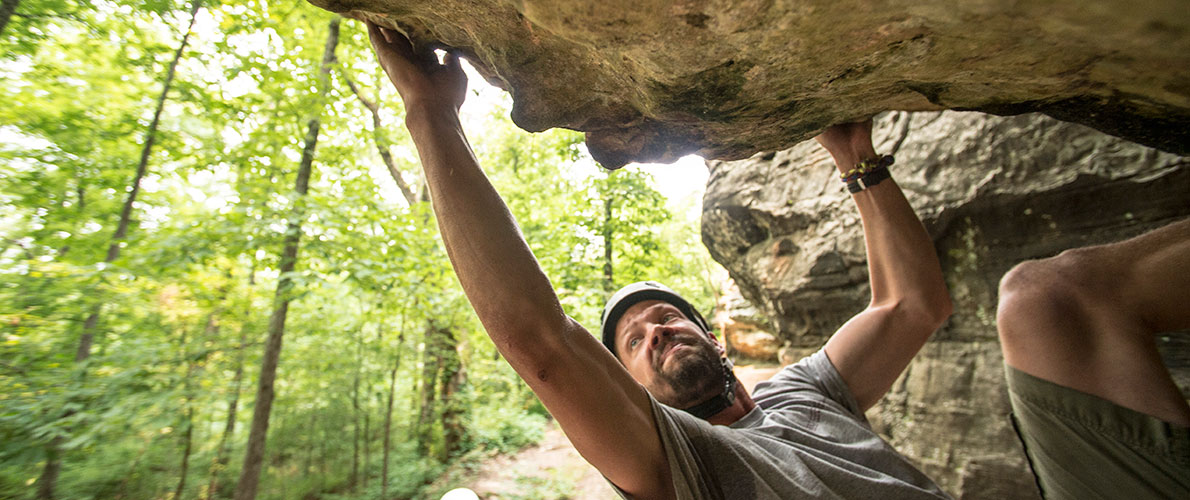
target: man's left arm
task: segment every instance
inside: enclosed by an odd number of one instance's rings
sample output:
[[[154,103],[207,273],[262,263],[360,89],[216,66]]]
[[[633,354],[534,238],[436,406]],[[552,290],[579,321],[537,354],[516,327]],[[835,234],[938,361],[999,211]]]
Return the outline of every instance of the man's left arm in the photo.
[[[848,386],[863,411],[879,401],[931,335],[950,315],[952,306],[932,241],[899,187],[891,178],[851,195],[861,216],[868,260],[871,301],[866,309],[848,321],[830,338],[825,347],[827,355]],[[871,140],[871,120],[863,122],[833,126],[817,138],[832,156],[840,171],[845,172],[864,160],[877,157]]]

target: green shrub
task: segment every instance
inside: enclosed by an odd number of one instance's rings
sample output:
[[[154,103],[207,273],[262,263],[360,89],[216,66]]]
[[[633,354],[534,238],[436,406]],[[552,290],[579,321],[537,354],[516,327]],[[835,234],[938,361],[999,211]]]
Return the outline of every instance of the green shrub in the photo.
[[[502,407],[493,405],[475,408],[470,415],[469,430],[470,448],[481,448],[506,453],[511,453],[524,447],[541,441],[547,421],[546,417],[534,412],[528,412],[522,409]]]

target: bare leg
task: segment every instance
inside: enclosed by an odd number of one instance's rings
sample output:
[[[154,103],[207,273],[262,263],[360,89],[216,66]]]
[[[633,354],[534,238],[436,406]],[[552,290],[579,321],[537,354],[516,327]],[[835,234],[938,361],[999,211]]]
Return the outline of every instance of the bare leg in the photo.
[[[997,322],[1006,364],[1028,374],[1111,401],[1115,404],[1183,426],[1190,426],[1190,407],[1172,380],[1156,349],[1155,334],[1190,327],[1190,218],[1134,238],[1117,243],[1070,250],[1051,258],[1024,262],[1007,273],[1001,282]]]

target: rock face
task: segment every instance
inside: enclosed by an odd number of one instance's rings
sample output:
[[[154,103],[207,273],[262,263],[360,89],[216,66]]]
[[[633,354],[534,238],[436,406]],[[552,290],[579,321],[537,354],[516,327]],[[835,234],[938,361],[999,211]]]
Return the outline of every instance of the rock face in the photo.
[[[728,356],[737,362],[746,361],[772,362],[778,360],[781,344],[780,340],[773,334],[767,318],[762,312],[744,298],[733,280],[727,279],[720,291],[711,320],[712,328],[721,333],[725,342]]]
[[[736,1],[585,0],[562,2],[539,0],[309,0],[322,8],[394,27],[409,35],[418,46],[444,46],[463,53],[491,83],[512,92],[514,122],[532,132],[559,126],[586,132],[590,152],[611,169],[631,161],[670,161],[690,152],[707,158],[740,159],[759,151],[781,150],[810,137],[830,124],[851,121],[887,110],[971,109],[1004,115],[1037,111],[1179,154],[1190,154],[1190,18],[1183,0],[1067,0],[1054,2],[910,0],[875,2],[854,0]]]
[[[1190,215],[1190,158],[1163,153],[1074,125],[1034,114],[1002,118],[976,113],[895,113],[879,116],[874,133],[878,151],[896,154],[893,175],[917,210],[934,242],[956,307],[953,317],[928,343],[879,406],[868,412],[873,425],[953,495],[968,499],[1034,498],[1035,488],[1007,416],[1009,407],[1003,381],[1002,360],[994,324],[998,281],[1017,261],[1053,255],[1067,248],[1122,239]],[[869,295],[862,229],[857,213],[825,151],[811,140],[791,149],[736,162],[710,162],[711,175],[703,206],[703,241],[750,301],[767,316],[783,346],[782,362],[789,363],[820,347],[836,328],[867,305]],[[1162,339],[1168,363],[1180,364],[1174,375],[1186,392],[1190,336],[1183,334]]]

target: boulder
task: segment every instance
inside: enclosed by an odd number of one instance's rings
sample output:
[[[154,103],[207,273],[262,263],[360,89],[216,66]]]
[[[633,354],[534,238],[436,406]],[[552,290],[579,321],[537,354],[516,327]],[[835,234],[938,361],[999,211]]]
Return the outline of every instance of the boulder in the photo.
[[[855,120],[888,110],[968,109],[1008,115],[1036,110],[1168,151],[1190,154],[1190,17],[1182,0],[1069,0],[1052,2],[923,0],[878,2],[852,0],[734,1],[585,0],[564,2],[536,0],[309,0],[317,6],[398,29],[421,47],[439,46],[462,53],[489,82],[513,94],[512,120],[529,132],[561,127],[585,132],[591,155],[609,169],[634,161],[671,161],[690,152],[714,159],[740,159],[756,152],[782,150],[816,134],[830,124]]]
[[[770,363],[778,361],[781,344],[778,338],[774,335],[766,317],[751,303],[744,298],[738,288],[732,280],[726,279],[722,284],[711,320],[712,328],[721,333],[726,345],[728,355],[737,362],[744,361]]]
[[[868,414],[873,426],[947,490],[959,498],[1034,498],[1034,484],[1007,416],[1009,409],[995,324],[998,280],[1012,265],[1027,259],[1052,256],[1067,248],[1119,240],[1190,215],[1190,158],[1161,152],[1039,114],[1004,117],[948,111],[916,113],[893,112],[877,117],[874,132],[877,151],[896,155],[893,176],[919,214],[935,244],[955,306],[955,313],[918,355],[881,403]],[[716,260],[725,266],[745,297],[764,313],[782,344],[782,362],[789,363],[819,348],[842,323],[866,307],[869,297],[865,252],[859,216],[827,153],[812,140],[786,150],[732,162],[713,161],[702,216],[703,240]],[[1189,392],[1190,338],[1183,334],[1164,337],[1158,342],[1183,390]]]

